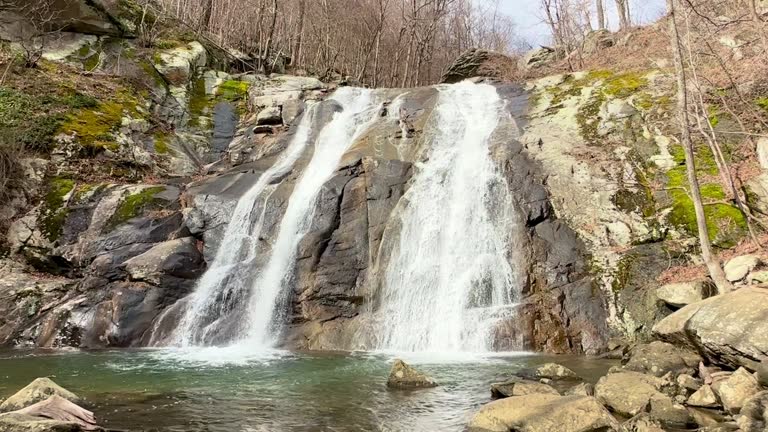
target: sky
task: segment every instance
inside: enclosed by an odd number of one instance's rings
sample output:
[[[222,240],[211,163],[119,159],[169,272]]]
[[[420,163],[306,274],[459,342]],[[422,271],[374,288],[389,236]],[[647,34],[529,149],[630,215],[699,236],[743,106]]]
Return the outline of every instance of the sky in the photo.
[[[549,32],[547,27],[542,21],[539,9],[540,0],[499,0],[500,9],[514,19],[521,37],[533,45],[549,43]],[[633,18],[634,22],[645,23],[653,21],[664,13],[665,0],[630,0],[632,6]],[[615,13],[615,4],[613,0],[603,0],[606,5],[609,24],[613,28],[618,22]],[[487,0],[477,0],[482,2]]]

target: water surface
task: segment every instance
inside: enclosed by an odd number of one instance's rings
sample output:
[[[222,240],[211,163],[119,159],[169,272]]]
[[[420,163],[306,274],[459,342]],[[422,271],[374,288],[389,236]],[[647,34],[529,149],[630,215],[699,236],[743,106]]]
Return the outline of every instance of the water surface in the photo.
[[[79,351],[0,351],[0,398],[5,398],[38,377],[49,376],[59,384],[85,398],[103,426],[119,430],[184,431],[302,432],[307,431],[349,432],[356,431],[462,431],[472,413],[481,405],[489,401],[489,384],[509,377],[517,371],[541,363],[554,360],[571,368],[589,381],[594,381],[614,363],[580,358],[517,355],[477,356],[446,356],[435,354],[402,357],[441,383],[438,388],[413,391],[390,391],[384,386],[394,355],[363,353],[298,353],[276,352],[248,355],[229,349],[197,349],[184,351],[160,350],[83,352]]]

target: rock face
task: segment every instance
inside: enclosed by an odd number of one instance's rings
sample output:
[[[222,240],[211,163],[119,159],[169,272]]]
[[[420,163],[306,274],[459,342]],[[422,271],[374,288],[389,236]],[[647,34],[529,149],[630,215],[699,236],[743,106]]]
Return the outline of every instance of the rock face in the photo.
[[[395,389],[412,389],[436,387],[438,384],[433,380],[427,376],[419,372],[401,360],[397,359],[394,363],[387,382],[387,387]]]
[[[79,403],[81,399],[73,393],[61,387],[48,378],[38,378],[28,385],[4,401],[0,406],[0,412],[6,412],[19,410],[43,401],[52,396],[57,396],[74,403]]]
[[[502,399],[485,405],[474,415],[468,426],[469,432],[507,432],[516,431],[539,432],[594,432],[617,431],[619,427],[618,423],[596,399],[588,396],[559,396],[551,394],[535,394]]]
[[[443,74],[441,81],[443,83],[455,83],[467,79],[477,77],[508,78],[515,69],[515,64],[512,59],[503,54],[484,50],[475,49],[471,49],[466,52],[457,58],[453,64],[449,66]]]
[[[705,358],[713,363],[736,367],[743,366],[754,370],[757,363],[755,359],[765,358],[768,353],[768,291],[758,288],[744,288],[686,306],[663,320],[654,327],[654,331],[660,338],[677,345],[687,346],[703,354]]]

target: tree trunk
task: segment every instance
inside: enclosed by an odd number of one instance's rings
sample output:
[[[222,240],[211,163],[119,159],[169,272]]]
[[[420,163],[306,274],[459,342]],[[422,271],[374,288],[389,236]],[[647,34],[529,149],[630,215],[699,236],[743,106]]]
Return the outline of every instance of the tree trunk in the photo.
[[[605,16],[605,12],[603,0],[596,0],[597,20],[598,21],[597,25],[599,30],[607,29],[607,26]]]
[[[298,5],[298,27],[295,45],[294,44],[292,63],[295,66],[299,66],[302,62],[302,46],[304,31],[305,24],[306,4],[306,0],[299,0]]]
[[[677,113],[681,134],[681,139],[685,154],[687,174],[690,188],[690,196],[693,202],[695,211],[702,256],[710,275],[720,294],[731,291],[733,287],[727,280],[718,260],[712,254],[706,218],[697,176],[693,146],[689,126],[687,85],[683,59],[683,51],[680,44],[682,43],[676,22],[676,0],[667,0],[667,5],[670,24],[670,35],[677,82]]]
[[[204,7],[204,12],[202,16],[200,24],[201,28],[207,30],[211,30],[212,18],[213,4],[213,0],[205,0]]]

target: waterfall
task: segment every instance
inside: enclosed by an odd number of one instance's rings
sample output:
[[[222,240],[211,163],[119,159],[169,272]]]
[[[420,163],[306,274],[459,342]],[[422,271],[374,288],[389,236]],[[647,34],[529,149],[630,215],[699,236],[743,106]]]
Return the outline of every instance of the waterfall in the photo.
[[[354,88],[342,88],[336,91],[332,99],[341,105],[342,109],[323,129],[317,138],[313,157],[302,174],[291,195],[266,267],[257,277],[252,290],[248,313],[249,343],[266,347],[274,345],[284,318],[286,295],[291,290],[293,271],[298,245],[303,236],[309,231],[313,219],[315,203],[324,183],[332,177],[343,155],[361,133],[375,120],[379,110],[374,100],[372,91]]]
[[[508,186],[490,156],[491,137],[500,121],[506,114],[503,102],[493,86],[464,83],[438,87],[439,98],[424,139],[429,141],[426,161],[417,164],[417,172],[400,204],[399,219],[399,238],[392,247],[378,297],[376,340],[378,349],[405,351],[486,351],[492,348],[494,326],[514,313],[519,274],[512,264],[517,229],[513,203]]]
[[[241,328],[229,329],[225,318],[236,310],[237,304],[247,293],[249,277],[258,251],[259,238],[266,206],[266,200],[263,196],[269,184],[289,171],[305,149],[309,140],[311,126],[317,106],[311,106],[303,116],[291,141],[279,158],[238,201],[224,234],[215,258],[191,295],[189,303],[174,334],[174,343],[183,346],[214,343],[226,339],[236,339]]]
[[[266,348],[273,345],[282,323],[286,294],[291,291],[294,265],[299,241],[311,228],[315,204],[324,184],[334,173],[344,153],[378,112],[371,90],[343,88],[335,92],[328,103],[334,103],[341,108],[322,129],[315,140],[313,155],[295,185],[280,223],[277,236],[270,248],[261,246],[260,237],[270,194],[275,188],[274,183],[291,170],[311,140],[311,127],[318,107],[314,104],[302,118],[291,141],[279,158],[238,201],[215,258],[209,269],[200,280],[174,333],[174,343],[181,346],[212,345],[236,341],[254,347]],[[265,265],[258,257],[269,254]]]

